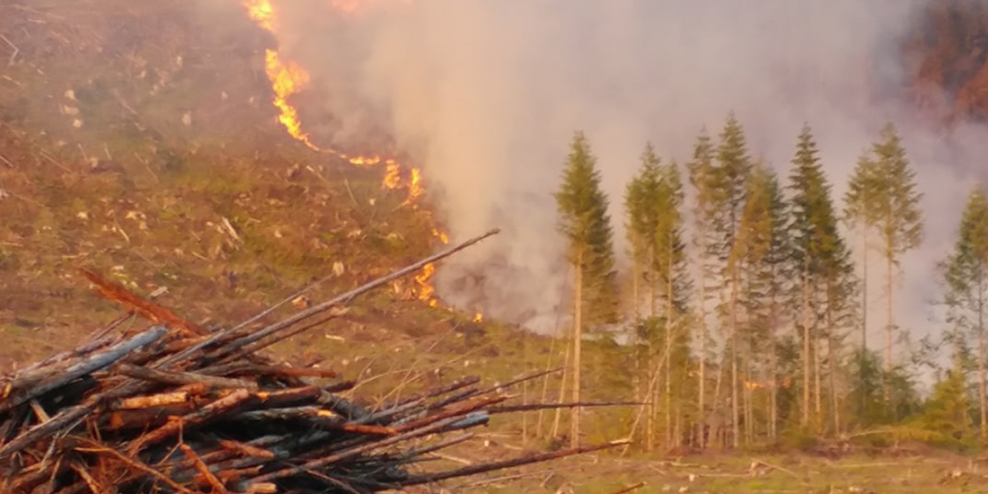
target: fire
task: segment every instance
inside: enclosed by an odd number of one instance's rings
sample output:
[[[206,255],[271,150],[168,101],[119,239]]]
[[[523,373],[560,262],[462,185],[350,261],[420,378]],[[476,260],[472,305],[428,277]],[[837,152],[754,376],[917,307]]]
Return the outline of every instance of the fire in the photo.
[[[388,189],[396,189],[400,184],[401,177],[400,176],[400,165],[394,160],[390,159],[386,161],[386,172],[383,183],[384,187]]]
[[[411,171],[411,181],[409,189],[409,193],[408,202],[412,202],[416,199],[423,194],[424,190],[421,183],[421,171],[417,168],[413,168]]]
[[[424,265],[423,272],[416,276],[415,279],[420,288],[419,293],[419,299],[423,301],[430,301],[430,306],[433,299],[432,297],[435,291],[430,282],[430,280],[434,274],[435,270],[434,264],[431,263]]]
[[[432,228],[432,235],[437,238],[445,245],[449,243],[449,240],[448,235],[443,232],[442,232],[436,228]]]
[[[291,136],[314,150],[319,150],[302,130],[297,110],[287,101],[288,97],[302,89],[309,81],[309,74],[292,62],[285,63],[281,61],[278,52],[271,50],[266,51],[266,68],[267,74],[272,83],[272,88],[275,94],[273,103],[280,111],[279,120]]]
[[[473,318],[473,322],[478,323],[478,324],[483,322],[484,321],[484,317],[482,313],[481,312],[477,312]]]
[[[402,166],[396,159],[383,159],[379,155],[367,156],[350,156],[328,148],[321,148],[313,143],[308,134],[303,130],[298,111],[288,100],[291,96],[303,90],[310,83],[310,74],[302,67],[290,60],[284,59],[276,49],[267,49],[265,56],[265,69],[274,94],[272,103],[279,111],[278,120],[291,136],[314,151],[330,154],[359,167],[373,167],[383,162],[385,166],[385,174],[382,186],[390,191],[402,187]],[[278,33],[277,12],[271,0],[241,0],[250,17],[257,25],[277,37]],[[436,308],[439,304],[434,297],[435,290],[430,281],[435,271],[434,264],[427,264],[415,279],[419,287],[418,298]],[[403,204],[414,206],[414,202],[424,194],[421,169],[411,167],[408,188],[408,197]],[[357,11],[366,0],[330,0],[331,5],[339,12],[350,13]],[[448,235],[433,227],[432,234],[444,244],[449,244]],[[478,313],[474,319],[481,322],[483,316]]]
[[[364,156],[350,157],[349,158],[345,155],[341,155],[341,158],[347,159],[348,162],[356,166],[363,167],[368,167],[376,165],[380,163],[381,159],[379,156],[365,157]]]
[[[244,5],[248,11],[248,15],[261,27],[270,32],[274,32],[274,9],[269,0],[246,0]]]

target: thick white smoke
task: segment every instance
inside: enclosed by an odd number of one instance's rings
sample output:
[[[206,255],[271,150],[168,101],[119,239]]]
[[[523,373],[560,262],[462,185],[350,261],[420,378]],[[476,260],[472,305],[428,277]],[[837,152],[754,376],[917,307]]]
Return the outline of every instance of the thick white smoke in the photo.
[[[389,126],[400,149],[409,152],[424,169],[430,188],[439,189],[455,240],[501,225],[507,232],[440,269],[440,293],[447,301],[515,320],[539,331],[551,330],[568,297],[562,288],[569,273],[561,263],[553,196],[574,130],[585,130],[598,157],[620,249],[624,247],[621,204],[624,185],[634,175],[645,141],[652,141],[663,158],[684,162],[702,125],[716,133],[732,109],[745,126],[752,154],[786,175],[797,135],[804,120],[812,125],[838,200],[850,170],[886,120],[898,123],[918,173],[927,223],[927,242],[905,260],[906,278],[901,280],[896,312],[901,325],[922,336],[931,330],[929,302],[936,296],[933,266],[949,249],[959,212],[985,151],[982,128],[964,127],[946,137],[914,116],[897,95],[904,72],[898,52],[900,37],[913,26],[920,2],[897,0],[746,0],[415,0],[369,1],[362,12],[344,17],[333,13],[327,0],[283,0],[276,5],[285,13],[283,48],[313,72],[315,82],[329,88],[329,108],[345,122],[336,135],[342,145],[354,140],[370,124]],[[877,331],[883,319],[883,292],[875,275],[870,326]]]

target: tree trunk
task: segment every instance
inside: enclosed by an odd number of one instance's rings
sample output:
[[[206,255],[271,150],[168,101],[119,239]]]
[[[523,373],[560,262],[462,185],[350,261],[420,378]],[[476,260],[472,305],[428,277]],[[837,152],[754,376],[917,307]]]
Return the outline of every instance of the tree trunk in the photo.
[[[837,368],[837,362],[835,332],[833,317],[832,300],[828,300],[827,315],[828,337],[828,375],[829,398],[831,411],[832,423],[834,437],[838,437],[840,433],[840,418],[837,400],[836,380]]]
[[[732,415],[731,419],[732,431],[732,444],[735,449],[739,448],[738,418],[738,359],[737,336],[738,331],[737,314],[738,284],[737,266],[732,267],[731,309],[731,377],[732,399]]]
[[[809,425],[810,409],[810,376],[811,372],[810,355],[810,335],[809,324],[810,320],[809,311],[809,286],[808,259],[804,263],[803,286],[802,322],[803,330],[803,384],[802,389],[803,393],[801,424],[804,428]]]
[[[558,338],[554,335],[551,341],[545,369],[546,375],[544,376],[540,399],[539,403],[547,403],[548,387],[549,380],[552,374],[549,372],[552,368],[552,362],[554,355],[556,342]],[[537,420],[535,437],[539,438],[542,437],[543,431],[543,427],[544,409],[539,409],[537,416]],[[558,315],[555,332],[558,333]]]
[[[864,392],[865,372],[864,361],[867,357],[868,353],[867,341],[868,295],[868,225],[862,225],[862,266],[863,270],[862,277],[862,294],[861,333],[861,362],[859,365],[859,386],[862,391],[859,414],[863,417],[867,409],[867,396]]]
[[[673,261],[674,256],[673,247],[671,243],[673,236],[669,235],[670,245],[668,245],[667,259],[666,300],[666,311],[665,350],[666,354],[665,363],[665,405],[666,427],[666,439],[667,447],[671,447],[673,442],[672,419],[672,393],[671,380],[672,344],[673,340],[672,335],[673,328],[672,324],[673,314]]]
[[[887,406],[891,403],[891,384],[890,380],[892,369],[892,354],[894,325],[893,318],[893,294],[892,290],[893,270],[893,253],[889,242],[886,253],[887,269],[887,301],[886,310],[887,314],[886,337],[885,360],[885,378],[883,379],[884,387],[884,399]]]
[[[868,295],[867,291],[868,285],[868,235],[867,226],[862,226],[862,267],[863,271],[862,276],[862,309],[861,348],[863,352],[867,352],[867,335]]]
[[[639,250],[636,250],[633,255],[633,277],[632,281],[634,322],[632,327],[631,344],[633,359],[633,372],[632,376],[633,396],[633,401],[639,403],[645,402],[642,393],[642,372],[639,351],[639,343],[638,332],[640,321],[640,308],[639,279],[641,275],[641,269],[640,262],[641,254]],[[632,430],[631,442],[635,441]]]
[[[706,284],[707,278],[705,244],[701,240],[700,247],[700,275],[699,290],[700,294],[699,307],[699,340],[697,362],[698,360],[698,382],[697,435],[700,450],[705,449],[706,445],[706,422],[705,399],[705,374],[706,336],[707,332],[705,307],[707,295]],[[698,235],[703,235],[703,229],[700,227]]]
[[[769,326],[769,370],[770,374],[769,385],[769,437],[774,441],[777,437],[777,422],[778,421],[777,410],[778,377],[776,347],[776,328],[778,316],[778,311],[775,286],[772,287]],[[773,272],[773,286],[776,282],[775,277],[777,274]]]
[[[655,446],[656,426],[656,418],[658,411],[658,389],[656,385],[650,392],[648,399],[649,404],[646,423],[647,451],[653,451]],[[657,303],[656,282],[654,274],[655,258],[654,246],[649,247],[648,267],[650,275],[648,280],[649,298],[649,313],[650,323],[649,328],[651,329],[657,315]],[[654,337],[656,335],[650,333],[647,345],[648,367],[651,378],[658,380],[661,375],[655,356],[656,352]]]
[[[980,420],[980,431],[983,438],[988,438],[988,392],[986,392],[986,372],[985,357],[986,347],[984,321],[985,304],[984,295],[984,283],[980,272],[978,278],[978,355],[977,359],[978,371],[978,381]]]
[[[574,403],[580,403],[581,399],[581,354],[582,332],[583,278],[583,255],[582,250],[578,255],[575,277],[574,302],[574,322],[573,332],[574,336],[573,355],[573,376],[572,399]],[[577,406],[572,409],[571,436],[571,447],[575,448],[579,446],[581,408]]]
[[[820,340],[815,337],[812,343],[812,347],[814,370],[814,424],[818,431],[823,424],[822,415],[822,374],[821,370],[822,366],[820,359]]]
[[[558,403],[561,404],[565,402],[565,394],[567,379],[570,372],[570,366],[569,368],[571,348],[564,347],[564,354],[563,373],[561,377],[558,398]],[[562,407],[555,409],[552,432],[550,437],[554,440],[558,437],[560,426],[562,412],[563,408]]]

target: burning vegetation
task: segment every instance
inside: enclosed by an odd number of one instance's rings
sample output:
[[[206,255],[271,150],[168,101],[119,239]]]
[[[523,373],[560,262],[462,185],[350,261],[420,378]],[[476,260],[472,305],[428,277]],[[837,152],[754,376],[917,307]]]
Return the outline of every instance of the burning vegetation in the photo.
[[[291,96],[305,89],[310,81],[310,73],[292,61],[283,61],[278,51],[270,48],[266,50],[266,72],[271,84],[273,95],[273,104],[279,111],[278,120],[290,136],[314,151],[333,155],[357,167],[372,167],[384,163],[385,169],[382,185],[385,189],[394,190],[402,186],[403,166],[393,158],[382,159],[380,155],[364,156],[350,156],[342,152],[314,144],[308,134],[303,131],[298,111],[289,101]],[[244,5],[250,18],[260,27],[278,37],[278,15],[270,0],[245,0]],[[434,308],[440,303],[434,296],[435,290],[431,280],[435,272],[435,265],[428,264],[415,278],[418,288],[418,298]],[[418,200],[423,196],[425,191],[422,181],[422,174],[420,168],[410,168],[407,186],[408,194],[403,205],[418,208]],[[343,13],[352,13],[360,7],[361,2],[357,0],[337,1],[332,2],[333,7]],[[449,242],[447,234],[434,227],[431,232],[445,245]]]

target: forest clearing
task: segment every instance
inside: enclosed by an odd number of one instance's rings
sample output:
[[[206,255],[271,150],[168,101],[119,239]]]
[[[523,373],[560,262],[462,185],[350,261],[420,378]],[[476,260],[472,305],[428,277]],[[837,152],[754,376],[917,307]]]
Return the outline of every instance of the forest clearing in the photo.
[[[493,0],[460,3],[431,0],[7,0],[0,3],[0,483],[8,492],[475,492],[618,493],[698,492],[988,492],[988,175],[985,170],[988,3],[955,0],[867,5],[841,0],[826,8],[703,0],[681,11],[660,1],[539,0],[511,7]],[[791,36],[795,25],[814,36]]]

